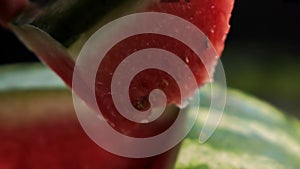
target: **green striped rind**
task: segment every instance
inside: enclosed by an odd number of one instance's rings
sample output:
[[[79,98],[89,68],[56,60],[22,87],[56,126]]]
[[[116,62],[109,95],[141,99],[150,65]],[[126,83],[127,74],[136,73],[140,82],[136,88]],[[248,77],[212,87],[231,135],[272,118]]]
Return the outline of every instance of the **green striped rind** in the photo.
[[[297,169],[300,165],[300,124],[299,120],[285,115],[279,110],[260,100],[236,90],[228,89],[227,103],[222,121],[213,136],[204,144],[198,143],[198,136],[204,121],[208,105],[206,92],[202,92],[202,104],[200,114],[196,124],[188,137],[184,141],[176,165],[176,169],[254,169]],[[0,101],[9,100],[9,97],[16,99],[16,93],[22,93],[18,96],[25,97],[24,93],[30,92],[34,93],[38,92],[39,94],[44,91],[45,96],[51,94],[52,101],[55,100],[52,94],[63,95],[71,100],[70,95],[66,96],[66,92],[53,92],[68,90],[60,79],[47,68],[38,64],[21,65],[5,66],[0,68]],[[193,104],[188,111],[194,111],[198,105]],[[12,100],[2,105],[6,105],[15,102]],[[36,101],[28,103],[34,104]],[[69,106],[73,106],[70,102]]]
[[[208,110],[205,105],[201,108],[199,117],[196,124],[187,139],[185,139],[176,165],[176,169],[251,169],[297,169],[300,165],[300,124],[299,120],[285,115],[277,109],[262,101],[236,90],[228,89],[227,103],[222,121],[213,136],[204,144],[198,143],[198,136],[205,119],[205,114]],[[194,111],[192,109],[188,111]]]

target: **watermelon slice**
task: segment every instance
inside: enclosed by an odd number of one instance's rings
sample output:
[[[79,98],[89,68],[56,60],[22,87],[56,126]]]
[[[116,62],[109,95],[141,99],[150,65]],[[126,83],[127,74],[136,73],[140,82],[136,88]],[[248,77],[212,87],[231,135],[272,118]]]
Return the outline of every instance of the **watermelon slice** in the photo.
[[[70,37],[65,37],[66,33],[60,26],[65,20],[60,20],[55,14],[45,15],[38,13],[42,11],[45,13],[52,8],[46,8],[40,11],[37,10],[30,4],[22,15],[9,24],[9,28],[14,31],[21,40],[40,58],[48,65],[72,88],[72,76],[75,63],[71,56],[77,53],[76,50],[82,46],[82,42],[103,24],[121,14],[113,9],[111,13],[106,11],[104,19],[100,17],[100,22],[90,28],[86,28],[84,24],[74,28],[67,25],[67,36],[70,32]],[[117,125],[110,125],[120,132],[127,135],[137,137],[146,137],[154,135],[163,131],[170,126],[176,117],[176,110],[172,110],[174,113],[168,115],[168,118],[159,119],[156,126],[152,126],[140,124],[128,120],[121,116],[113,105],[113,101],[108,93],[110,92],[110,83],[112,78],[111,74],[124,57],[131,53],[136,49],[142,49],[152,47],[159,47],[175,53],[183,60],[185,61],[192,71],[199,86],[208,81],[208,73],[204,68],[203,64],[191,50],[182,43],[170,40],[172,45],[163,45],[171,39],[167,37],[152,35],[142,35],[140,36],[127,39],[123,42],[118,44],[107,54],[97,75],[97,84],[103,84],[97,87],[97,92],[98,106],[104,108],[102,112],[107,121],[111,124],[119,124]],[[222,1],[198,0],[192,0],[188,2],[171,2],[146,0],[137,2],[128,1],[128,3],[122,2],[120,6],[124,9],[128,9],[129,13],[148,11],[162,12],[172,14],[178,16],[187,20],[194,24],[207,35],[212,44],[220,55],[224,47],[224,41],[229,29],[229,20],[233,4],[233,0]],[[137,76],[132,83],[129,91],[132,104],[138,109],[145,110],[148,108],[148,93],[154,88],[160,88],[165,91],[168,98],[168,104],[178,104],[180,94],[174,80],[163,73],[153,70]],[[171,164],[174,159],[174,155],[178,148],[178,146],[168,152],[155,158],[137,160],[129,159],[124,161],[129,162],[122,168],[146,168],[141,166],[150,164],[157,168],[169,168],[167,167],[162,167],[162,162],[167,165]],[[115,160],[115,164],[111,164],[108,168],[119,168],[118,164],[125,159],[108,153],[102,158]],[[66,15],[70,21],[74,21],[69,16],[74,13],[78,15],[78,11],[71,12]],[[211,64],[212,66],[217,58],[211,55]],[[77,34],[83,29],[88,30],[83,34]],[[31,16],[35,11],[38,14],[36,18]],[[34,12],[28,14],[28,9],[34,10]],[[166,79],[163,85],[160,79]],[[142,40],[150,42],[138,43]],[[76,8],[66,9],[68,11]],[[191,89],[192,92],[197,89]],[[105,102],[100,101],[98,100],[105,100]],[[53,6],[58,5],[54,3]]]
[[[110,50],[102,61],[96,79],[96,83],[101,85],[97,86],[97,94],[98,104],[105,117],[114,125],[120,128],[114,128],[120,132],[126,128],[135,129],[137,130],[126,131],[126,134],[135,137],[144,137],[156,135],[158,133],[146,132],[141,133],[138,131],[154,131],[151,126],[149,130],[147,125],[141,125],[131,121],[121,116],[115,107],[110,94],[113,74],[122,60],[123,60],[129,55],[137,51],[148,48],[160,48],[171,52],[175,54],[187,64],[192,71],[199,87],[210,80],[207,71],[213,70],[206,70],[202,62],[192,50],[180,42],[165,36],[149,34],[144,35],[139,35],[128,38],[117,44]],[[229,22],[230,14],[232,9],[233,1],[226,1],[226,3],[221,3],[210,1],[193,0],[189,2],[159,2],[151,4],[144,11],[162,12],[178,16],[194,24],[207,35],[220,56],[224,47],[224,43],[229,27]],[[168,104],[172,104],[181,105],[181,98],[186,98],[192,95],[188,92],[181,94],[177,85],[179,85],[169,75],[162,71],[156,70],[148,70],[139,73],[131,82],[129,90],[131,101],[135,108],[141,110],[147,110],[150,104],[148,100],[150,92],[154,89],[161,89],[166,95]],[[209,63],[208,68],[213,66],[217,58],[213,55],[208,55]],[[158,130],[159,133],[169,127],[175,119],[165,122],[160,130]],[[192,91],[197,90],[188,85],[193,83],[193,78],[185,81],[185,86]]]
[[[206,70],[203,64],[194,52],[182,43],[164,36],[150,35],[144,35],[136,36],[125,40],[113,47],[102,62],[97,75],[96,84],[103,84],[96,87],[98,104],[100,108],[104,108],[103,112],[105,118],[112,124],[118,124],[119,128],[115,129],[119,131],[129,128],[132,129],[136,127],[137,131],[125,132],[132,136],[137,136],[138,132],[142,126],[148,128],[144,125],[138,125],[120,115],[113,117],[114,115],[119,113],[113,105],[112,96],[108,93],[111,93],[111,84],[112,76],[116,68],[125,57],[137,50],[148,48],[161,48],[174,53],[185,61],[194,74],[191,79],[196,79],[199,87],[209,80],[208,73],[212,71],[217,58],[214,56],[208,56],[210,70]],[[23,19],[28,15],[24,14],[16,21],[20,26],[11,25],[10,27],[29,48],[33,51],[47,64],[70,86],[72,86],[72,77],[75,62],[69,56],[71,52],[66,52],[65,47],[56,42],[57,39],[62,41],[63,45],[67,46],[74,51],[74,48],[81,48],[83,42],[96,30],[103,25],[103,19],[71,45],[69,44],[70,40],[63,40],[59,33],[53,33],[53,30],[60,30],[60,26],[47,26],[55,28],[45,28],[40,24],[32,20],[41,20],[42,23],[49,22],[55,25],[51,16],[54,15],[50,10],[50,17],[40,17],[28,19]],[[181,2],[149,1],[145,0],[138,3],[126,3],[129,13],[148,11],[162,12],[176,15],[193,23],[208,36],[220,56],[224,46],[224,41],[229,29],[229,20],[233,4],[233,0],[218,2],[203,0],[193,0],[189,2]],[[132,81],[129,92],[132,104],[139,110],[147,110],[149,105],[148,98],[149,94],[152,89],[161,88],[165,93],[168,100],[168,104],[179,104],[181,97],[188,97],[197,89],[193,88],[189,89],[185,96],[181,96],[177,85],[172,78],[160,71],[154,71],[143,72]],[[119,12],[112,10],[112,14],[106,14],[108,19],[115,18],[110,15],[115,15],[119,16]],[[154,133],[145,132],[141,137],[153,135]],[[42,29],[49,32],[53,37],[48,36]],[[166,123],[166,126],[161,129],[162,130],[170,125]],[[26,24],[35,25],[41,27],[30,26]],[[191,84],[187,80],[185,84]],[[105,102],[99,101],[104,99]],[[161,79],[164,79],[163,83]]]

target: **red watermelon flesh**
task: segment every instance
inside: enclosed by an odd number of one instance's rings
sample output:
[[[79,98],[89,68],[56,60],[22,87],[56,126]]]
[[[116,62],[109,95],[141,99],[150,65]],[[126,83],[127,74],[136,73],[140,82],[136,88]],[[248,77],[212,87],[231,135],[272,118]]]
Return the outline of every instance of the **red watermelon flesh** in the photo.
[[[124,58],[137,50],[148,48],[160,48],[174,53],[187,64],[195,76],[189,79],[196,79],[199,87],[210,79],[207,72],[199,58],[184,44],[178,41],[165,36],[148,34],[138,35],[124,40],[114,46],[108,53],[100,65],[96,80],[96,84],[102,84],[95,87],[99,107],[105,118],[112,124],[118,124],[116,130],[129,135],[142,137],[147,136],[154,135],[152,127],[148,128],[149,125],[142,124],[138,124],[128,120],[119,114],[113,103],[111,94],[111,83],[112,77],[117,66]],[[233,5],[233,0],[221,1],[193,0],[189,2],[158,2],[151,4],[145,11],[152,11],[168,13],[184,18],[194,24],[207,35],[213,45],[216,49],[219,56],[224,48],[224,41],[229,29],[229,21]],[[138,109],[143,111],[149,108],[148,96],[150,91],[157,88],[162,89],[167,96],[168,104],[180,104],[180,98],[189,98],[196,89],[189,87],[190,81],[185,82],[189,91],[182,93],[179,92],[177,84],[172,77],[161,71],[153,70],[148,70],[138,74],[131,83],[129,93],[132,104]],[[47,36],[43,35],[37,31],[27,30],[15,30],[20,37],[25,43],[32,50],[47,64],[70,86],[72,86],[72,75],[75,63],[69,56],[62,46]],[[207,55],[210,61],[211,67],[217,58],[213,55]],[[141,127],[149,132],[139,133]],[[204,48],[203,53],[207,52]],[[131,130],[125,132],[126,129]]]
[[[147,124],[138,124],[127,119],[119,114],[113,103],[111,94],[111,84],[113,75],[120,62],[128,56],[138,50],[149,48],[160,48],[171,52],[175,54],[187,64],[195,76],[185,81],[186,86],[190,90],[184,93],[180,93],[178,85],[175,80],[166,73],[158,70],[148,70],[138,73],[131,82],[129,93],[132,104],[139,110],[147,110],[150,105],[148,100],[149,93],[154,89],[161,89],[167,95],[168,104],[181,104],[181,98],[187,98],[191,96],[195,90],[188,85],[192,83],[193,78],[196,79],[199,87],[209,80],[208,73],[203,64],[196,54],[187,46],[181,42],[166,36],[150,34],[143,34],[134,36],[124,40],[114,46],[108,53],[100,65],[96,79],[97,89],[96,94],[101,111],[104,115],[111,123],[118,124],[116,130],[135,137],[146,137],[158,134],[152,130],[151,123]],[[194,24],[206,34],[220,56],[224,47],[224,42],[229,29],[229,21],[233,4],[233,0],[227,1],[193,0],[189,2],[162,2],[152,4],[146,11],[162,12],[172,14],[183,18]],[[208,68],[210,68],[217,59],[211,52],[212,48],[204,49],[202,54],[208,53],[209,63]],[[171,120],[163,124],[162,130],[167,128],[173,121]],[[128,127],[130,131],[124,132]],[[141,133],[137,131],[150,131]],[[180,74],[180,70],[178,70],[177,74]],[[169,65],[172,66],[176,68],[176,65]],[[201,49],[201,44],[198,45]],[[176,113],[173,117],[175,118]]]
[[[99,106],[107,120],[111,123],[119,124],[115,129],[127,135],[138,137],[145,137],[155,135],[163,131],[171,125],[176,116],[176,112],[172,115],[165,115],[157,121],[147,124],[139,124],[125,119],[122,115],[114,116],[118,113],[109,94],[110,90],[111,74],[122,59],[138,49],[142,49],[152,47],[157,47],[171,51],[179,56],[182,60],[186,62],[193,72],[199,86],[200,86],[208,80],[207,73],[198,57],[185,45],[173,39],[167,37],[149,34],[129,38],[116,45],[106,56],[102,63],[97,75],[97,84],[102,83],[103,85],[96,87],[97,91],[97,97]],[[229,20],[233,4],[233,0],[220,1],[206,0],[192,0],[189,2],[162,2],[151,4],[146,11],[152,11],[170,13],[186,19],[194,24],[206,34],[217,51],[220,55],[224,47],[224,43],[229,27]],[[129,93],[132,103],[137,109],[144,110],[149,108],[148,99],[148,95],[151,90],[155,88],[161,88],[168,97],[168,104],[172,103],[179,104],[181,96],[179,92],[178,87],[174,80],[164,72],[156,70],[148,70],[138,74],[134,79],[131,84]],[[66,82],[70,86],[72,86],[72,74],[75,63],[69,58],[67,53],[57,44],[50,44],[38,37],[27,37],[24,35],[21,39],[26,42],[28,46]],[[124,166],[123,168],[134,168],[134,166],[142,168],[143,164],[155,163],[154,161],[159,161],[163,164],[162,156],[157,156],[156,160],[152,158],[146,159],[135,160],[123,158],[107,153],[102,149],[100,153],[101,158],[106,159],[106,157],[114,162],[109,168],[113,169],[118,167],[118,161],[128,163],[128,167]],[[163,156],[167,158],[172,155],[176,149],[176,147]],[[57,142],[58,146],[64,140]],[[85,140],[82,144],[86,144]],[[212,61],[216,59],[212,58]]]
[[[18,113],[26,113],[30,114],[33,112],[28,112],[31,106],[37,103],[44,103],[46,101],[50,102],[54,100],[65,103],[65,108],[61,109],[55,104],[50,103],[51,107],[41,108],[42,112],[37,112],[39,117],[30,121],[30,124],[17,122],[17,126],[13,121],[7,125],[7,121],[3,121],[2,115],[0,115],[0,167],[2,169],[39,169],[43,168],[52,169],[97,169],[101,168],[106,169],[155,169],[170,168],[165,166],[173,166],[179,146],[165,153],[155,157],[140,159],[127,158],[114,155],[102,149],[97,145],[85,134],[77,120],[74,111],[69,97],[66,100],[64,95],[54,90],[49,97],[46,90],[44,96],[34,95],[38,92],[31,91],[31,99],[24,98],[20,95],[10,94],[13,95],[5,98],[13,99],[11,105],[17,104],[22,106],[25,101],[28,107],[24,108],[12,108]],[[8,113],[4,110],[0,108],[1,113]],[[23,92],[22,95],[26,95],[27,92]],[[24,121],[29,119],[27,115]],[[24,120],[16,118],[20,121]]]
[[[233,8],[234,0],[221,0],[223,1],[215,0],[189,0],[189,2],[185,2],[183,0],[178,3],[173,2],[165,3],[159,3],[149,8],[150,11],[156,11],[163,12],[175,15],[183,18],[189,21],[194,24],[203,32],[204,32],[214,46],[220,56],[224,48],[224,44],[226,36],[229,31],[230,25],[229,27],[229,22],[231,14]]]

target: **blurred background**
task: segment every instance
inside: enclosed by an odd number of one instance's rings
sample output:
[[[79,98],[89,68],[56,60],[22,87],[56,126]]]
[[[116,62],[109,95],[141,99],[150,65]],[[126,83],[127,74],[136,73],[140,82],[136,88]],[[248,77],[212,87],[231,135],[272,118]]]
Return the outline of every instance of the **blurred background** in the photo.
[[[226,47],[222,57],[222,61],[226,72],[228,86],[239,89],[263,99],[283,110],[300,118],[300,24],[300,1],[294,0],[236,0],[235,6],[231,22],[231,31],[228,37]],[[6,64],[24,62],[39,62],[35,56],[23,46],[13,34],[0,27],[0,34],[1,42],[6,44],[0,44],[0,64]],[[14,48],[7,48],[9,46]]]

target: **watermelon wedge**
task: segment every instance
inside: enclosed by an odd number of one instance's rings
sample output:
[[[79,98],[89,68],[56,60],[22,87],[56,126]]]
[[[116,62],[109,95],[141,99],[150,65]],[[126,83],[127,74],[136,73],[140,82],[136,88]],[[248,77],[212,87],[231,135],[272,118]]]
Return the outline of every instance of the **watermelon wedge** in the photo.
[[[149,0],[131,1],[124,1],[96,2],[100,6],[94,5],[94,1],[83,1],[76,4],[71,8],[63,3],[58,1],[45,5],[32,2],[24,8],[24,12],[9,23],[9,27],[20,39],[31,50],[60,76],[68,86],[72,87],[72,79],[75,62],[73,58],[89,36],[106,23],[124,14],[149,11],[160,12],[176,15],[191,22],[204,32],[220,56],[224,47],[224,42],[229,29],[229,20],[233,5],[233,0],[220,1],[198,0],[172,2]],[[110,124],[119,124],[117,125],[110,125],[120,132],[127,135],[137,137],[146,137],[154,135],[163,131],[170,126],[176,117],[177,110],[172,110],[172,114],[158,121],[156,126],[152,126],[140,124],[130,121],[119,115],[110,96],[110,84],[112,77],[112,73],[124,57],[138,49],[142,49],[152,47],[159,47],[175,53],[183,60],[185,61],[192,71],[199,87],[209,80],[208,73],[205,69],[202,63],[188,47],[181,43],[171,40],[172,45],[162,45],[171,41],[166,37],[154,35],[143,35],[127,39],[123,42],[118,44],[106,55],[106,59],[102,62],[96,80],[98,84],[103,84],[98,86],[96,95],[98,100],[99,107],[105,107],[102,111],[105,118]],[[139,110],[144,110],[148,108],[148,93],[154,88],[162,88],[168,97],[168,104],[177,104],[180,94],[174,81],[163,73],[153,70],[137,76],[132,83],[129,91],[132,104]],[[124,159],[109,153],[102,153],[102,159],[109,159],[115,162],[104,167],[111,169],[120,168],[119,164],[125,161],[124,169],[129,168],[147,168],[143,166],[154,166],[151,168],[172,168],[179,145],[173,149],[161,155],[147,159]],[[84,15],[80,9],[88,10],[90,6],[91,15]],[[84,18],[74,25],[74,20],[73,16]],[[218,58],[211,56],[211,66]],[[55,7],[59,7],[60,11],[60,18],[56,12]],[[99,13],[94,8],[98,9],[103,8],[103,12]],[[144,43],[138,43],[142,40],[148,41]],[[163,85],[160,79],[165,79]],[[98,3],[103,3],[101,7]],[[121,13],[119,9],[124,9]],[[195,90],[191,88],[191,92]],[[109,11],[105,10],[108,7]]]
[[[194,24],[207,35],[219,55],[220,55],[224,47],[224,42],[229,29],[229,20],[233,5],[233,0],[218,2],[202,0],[196,0],[188,2],[181,2],[149,1],[145,0],[134,3],[128,1],[120,3],[128,11],[121,14],[119,10],[106,13],[103,20],[103,17],[84,33],[80,35],[77,41],[72,40],[77,37],[65,37],[61,35],[63,31],[60,25],[55,25],[63,21],[55,21],[55,15],[47,7],[41,9],[51,14],[44,16],[39,16],[33,17],[26,12],[17,19],[10,27],[28,47],[59,75],[71,88],[72,85],[73,70],[75,64],[69,55],[76,56],[86,40],[100,27],[111,19],[118,17],[124,13],[130,13],[150,11],[160,12],[172,14],[180,17]],[[96,80],[96,84],[103,84],[97,87],[97,98],[99,107],[107,107],[103,111],[106,119],[112,124],[118,124],[119,128],[115,129],[119,131],[128,128],[139,128],[136,123],[130,121],[119,115],[113,118],[113,114],[119,114],[113,105],[110,88],[113,73],[120,62],[127,56],[137,50],[154,47],[155,48],[161,48],[174,53],[185,61],[194,74],[192,79],[196,79],[199,87],[210,80],[207,71],[212,71],[217,58],[214,56],[208,56],[211,70],[206,70],[203,64],[195,54],[185,45],[175,40],[171,40],[166,37],[154,35],[140,35],[124,40],[112,48],[100,65]],[[168,104],[178,104],[181,96],[174,80],[161,71],[150,71],[143,72],[133,80],[129,91],[132,104],[139,110],[145,110],[149,107],[148,97],[151,90],[158,88],[162,89],[165,93],[168,99]],[[74,21],[67,14],[65,22]],[[74,30],[82,29],[81,20],[77,29],[75,25]],[[130,135],[135,136],[138,132],[132,130]],[[154,133],[145,132],[145,136],[149,136]],[[196,88],[191,88],[189,93],[193,93]],[[89,2],[79,5],[90,6]],[[52,26],[44,27],[45,23]],[[105,103],[98,100],[108,100]],[[52,7],[58,5],[54,3]],[[161,79],[165,79],[162,84]],[[191,83],[187,80],[186,84]],[[110,4],[101,4],[105,6]],[[58,31],[58,33],[52,31],[54,30]],[[183,97],[189,97],[189,94]],[[65,47],[69,48],[68,52]],[[40,13],[37,9],[36,13]],[[47,32],[52,36],[48,36]],[[76,14],[76,11],[71,13]],[[70,32],[71,36],[74,33]],[[62,18],[64,16],[62,11]]]

